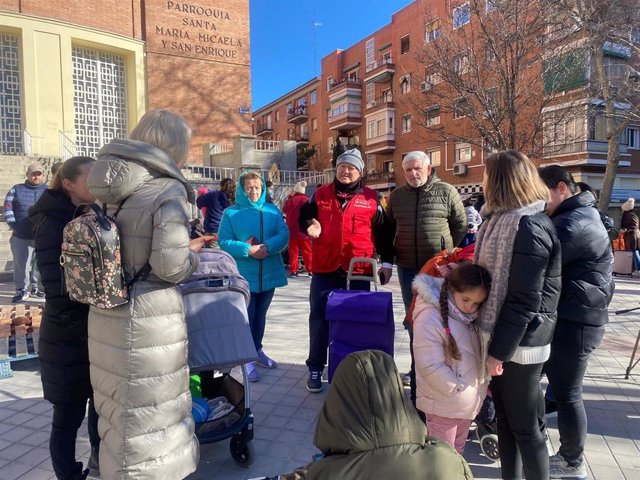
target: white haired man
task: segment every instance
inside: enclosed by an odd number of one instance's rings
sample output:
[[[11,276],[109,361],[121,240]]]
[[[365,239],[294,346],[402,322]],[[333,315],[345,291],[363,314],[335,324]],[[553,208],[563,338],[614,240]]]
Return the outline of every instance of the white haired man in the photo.
[[[414,278],[424,264],[435,255],[445,249],[451,249],[459,245],[467,230],[467,218],[463,204],[457,190],[449,184],[442,182],[431,165],[428,155],[421,151],[413,151],[406,154],[401,165],[407,183],[391,193],[386,209],[390,231],[387,237],[393,239],[394,252],[405,310],[409,308],[413,296],[411,286]],[[411,373],[411,398],[415,405],[415,372],[412,352]],[[381,272],[387,283],[392,274],[392,269],[387,265],[383,265]],[[405,320],[405,328],[409,330],[411,344],[413,338],[411,326]]]

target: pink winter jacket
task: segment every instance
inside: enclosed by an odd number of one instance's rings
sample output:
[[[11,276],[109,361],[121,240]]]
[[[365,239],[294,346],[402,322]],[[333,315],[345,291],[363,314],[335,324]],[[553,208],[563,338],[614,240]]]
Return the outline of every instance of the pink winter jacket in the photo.
[[[426,413],[454,419],[473,419],[479,411],[486,395],[488,384],[481,373],[485,368],[480,368],[480,352],[479,341],[475,330],[470,324],[459,321],[450,316],[449,327],[463,358],[459,361],[445,359],[444,351],[446,334],[442,323],[439,304],[439,297],[443,279],[429,276],[425,274],[420,274],[414,279],[413,288],[417,295],[414,317],[414,334],[413,345],[415,361],[417,392],[417,408]],[[460,313],[453,301],[449,300],[449,312],[456,311],[459,318],[468,318],[464,314]]]

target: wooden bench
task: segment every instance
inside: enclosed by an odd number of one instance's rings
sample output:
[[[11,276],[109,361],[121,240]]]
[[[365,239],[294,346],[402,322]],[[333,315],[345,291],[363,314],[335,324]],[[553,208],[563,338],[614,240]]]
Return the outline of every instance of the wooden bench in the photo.
[[[29,305],[20,304],[16,305],[0,305],[0,378],[8,378],[12,376],[11,361],[24,360],[37,357],[39,332],[42,315],[42,307],[37,305]]]

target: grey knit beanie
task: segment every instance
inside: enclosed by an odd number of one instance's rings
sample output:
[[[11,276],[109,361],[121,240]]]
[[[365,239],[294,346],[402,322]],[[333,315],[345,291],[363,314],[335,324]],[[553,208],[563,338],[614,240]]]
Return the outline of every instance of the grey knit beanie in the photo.
[[[364,162],[362,158],[361,154],[359,150],[355,148],[347,150],[336,158],[336,166],[337,166],[343,163],[351,164],[352,165],[359,170],[360,173],[362,173],[364,168]]]

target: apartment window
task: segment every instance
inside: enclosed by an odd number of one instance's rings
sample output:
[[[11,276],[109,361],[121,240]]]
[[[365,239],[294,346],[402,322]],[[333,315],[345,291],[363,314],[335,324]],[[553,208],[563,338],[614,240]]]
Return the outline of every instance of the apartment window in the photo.
[[[269,129],[273,128],[272,127],[272,119],[271,114],[268,114],[266,117],[266,124]]]
[[[310,94],[310,99],[311,105],[313,105],[317,103],[317,90],[313,90]]]
[[[394,162],[392,161],[385,161],[384,164],[383,169],[384,167],[384,172],[390,174],[394,173]]]
[[[330,75],[327,79],[327,91],[329,91],[330,90],[334,83],[334,81],[332,77]]]
[[[280,135],[281,134],[277,133],[275,135],[275,140],[278,141],[280,140]]]
[[[313,118],[312,121],[312,129],[313,131],[317,131],[318,129],[317,118]]]
[[[365,50],[366,59],[365,60],[365,64],[367,67],[371,65],[375,62],[375,40],[376,39],[372,38],[366,41]]]
[[[410,36],[411,35],[407,34],[403,36],[402,36],[400,40],[401,46],[400,51],[401,49],[401,54],[405,54],[410,52]]]
[[[400,90],[402,94],[408,94],[410,91],[410,77],[411,76],[407,75],[403,77],[402,77],[400,81]]]
[[[469,59],[468,54],[465,53],[454,56],[453,65],[454,72],[458,75],[462,75],[467,73],[469,69]]]
[[[126,138],[128,114],[127,115],[126,62],[124,56],[83,47],[73,46],[72,53],[75,121],[75,137],[79,155],[96,156],[101,147],[115,138]]]
[[[276,110],[275,115],[275,122],[279,122],[280,118],[280,111],[278,110]]]
[[[289,102],[286,107],[288,116],[289,115],[291,115],[295,112],[293,112],[293,107],[291,102]]]
[[[442,77],[440,73],[433,72],[434,66],[435,65],[432,65],[425,67],[425,82],[432,84],[430,85],[435,85],[442,82]]]
[[[453,28],[456,29],[462,27],[470,22],[470,7],[469,3],[465,3],[453,9]]]
[[[19,36],[0,32],[0,119],[0,153],[9,154],[20,154],[24,152],[22,134],[23,136],[22,102],[20,56],[20,45]]]
[[[350,71],[347,75],[347,79],[350,81],[357,81],[358,79],[358,69]]]
[[[369,102],[373,102],[375,99],[375,83],[371,82],[366,84],[366,101]]]
[[[394,118],[390,116],[388,119],[388,131],[389,133],[393,133],[394,129]]]
[[[441,32],[439,23],[439,19],[428,22],[425,26],[425,43],[430,43],[436,40],[440,37]]]
[[[438,125],[440,124],[440,105],[434,105],[426,110],[425,115],[425,125],[428,127]]]
[[[367,138],[370,139],[375,137],[376,136],[375,132],[376,122],[374,121],[369,121],[367,124]]]
[[[402,117],[402,133],[407,133],[411,131],[411,115],[409,114],[404,114]]]
[[[462,163],[470,162],[472,153],[471,149],[471,145],[468,143],[455,143],[455,163],[463,162]]]
[[[454,101],[453,115],[455,119],[466,117],[469,113],[469,104],[466,98],[460,98]]]
[[[627,142],[628,148],[633,149],[640,149],[640,127],[627,127]]]
[[[439,149],[435,149],[437,150],[430,150],[426,152],[430,160],[430,162],[431,166],[436,167],[441,165],[441,154]]]

